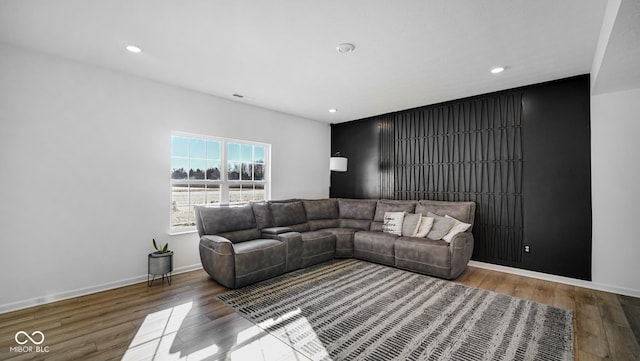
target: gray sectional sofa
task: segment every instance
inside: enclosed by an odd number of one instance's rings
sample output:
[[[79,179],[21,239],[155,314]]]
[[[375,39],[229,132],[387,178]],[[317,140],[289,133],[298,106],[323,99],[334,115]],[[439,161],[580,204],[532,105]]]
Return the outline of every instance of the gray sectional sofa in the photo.
[[[238,288],[291,271],[337,258],[355,258],[448,279],[457,278],[465,269],[473,251],[474,240],[471,232],[475,214],[475,202],[450,202],[425,200],[413,201],[358,199],[291,200],[260,202],[238,207],[196,207],[197,226],[200,237],[200,255],[203,266],[211,278],[228,288]],[[391,234],[383,231],[384,217],[387,212],[403,212],[413,214],[448,216],[472,225],[465,231],[457,234],[449,242],[438,240]]]

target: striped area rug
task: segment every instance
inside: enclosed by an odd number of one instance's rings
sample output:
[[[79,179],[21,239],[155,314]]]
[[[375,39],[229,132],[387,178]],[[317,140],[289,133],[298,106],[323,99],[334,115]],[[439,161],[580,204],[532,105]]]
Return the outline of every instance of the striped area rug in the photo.
[[[351,259],[333,261],[286,274],[282,276],[220,295],[218,298],[261,327],[313,360],[573,360],[573,324],[571,311],[474,288],[427,276],[357,260]]]

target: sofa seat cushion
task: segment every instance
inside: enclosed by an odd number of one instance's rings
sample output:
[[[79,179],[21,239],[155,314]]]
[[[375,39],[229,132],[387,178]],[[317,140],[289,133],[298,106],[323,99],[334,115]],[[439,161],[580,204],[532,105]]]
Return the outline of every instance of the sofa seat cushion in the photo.
[[[395,267],[406,269],[421,273],[434,275],[444,277],[448,277],[450,266],[450,254],[449,243],[442,240],[434,240],[426,238],[408,237],[399,237],[395,243]]]
[[[366,260],[382,264],[391,265],[395,265],[394,244],[398,236],[392,234],[373,231],[359,231],[354,234],[354,257],[360,259]]]
[[[354,228],[327,228],[321,230],[333,234],[336,238],[335,258],[348,258],[353,257],[353,247],[354,234],[359,230]]]
[[[233,244],[235,263],[235,278],[236,282],[235,287],[239,287],[273,277],[285,272],[286,255],[285,244],[279,240],[271,239],[256,239],[254,240]]]
[[[317,220],[308,220],[309,230],[312,230],[310,231],[320,230],[328,228],[335,228],[339,227],[339,223],[338,219],[319,219]]]
[[[229,232],[219,233],[218,235],[225,238],[229,239],[233,243],[240,243],[261,238],[261,232],[255,228],[253,229],[242,230]]]
[[[248,241],[237,243],[233,245],[234,252],[236,255],[255,251],[281,245],[282,242],[274,239],[262,238],[260,239],[255,239]]]
[[[361,230],[370,230],[371,225],[371,221],[367,220],[345,219],[339,219],[338,227],[343,228],[351,228]]]
[[[306,267],[315,264],[330,260],[334,258],[336,238],[333,234],[323,231],[312,231],[301,233],[302,241],[302,267]]]

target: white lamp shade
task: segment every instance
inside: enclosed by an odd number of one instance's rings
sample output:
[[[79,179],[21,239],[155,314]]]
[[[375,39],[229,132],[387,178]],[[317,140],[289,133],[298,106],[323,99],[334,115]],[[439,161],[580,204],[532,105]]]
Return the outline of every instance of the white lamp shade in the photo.
[[[345,157],[331,157],[330,160],[330,170],[333,171],[346,172],[347,170],[348,159]]]

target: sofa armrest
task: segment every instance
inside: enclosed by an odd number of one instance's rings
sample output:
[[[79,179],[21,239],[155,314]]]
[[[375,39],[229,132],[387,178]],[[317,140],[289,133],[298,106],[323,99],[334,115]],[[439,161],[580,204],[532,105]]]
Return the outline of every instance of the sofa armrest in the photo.
[[[228,288],[235,288],[235,253],[232,242],[224,237],[212,235],[206,235],[201,237],[199,247],[201,260],[203,267],[210,277],[224,286]]]
[[[290,232],[292,232],[292,229],[288,227],[268,227],[270,228],[265,228],[261,230],[262,237],[267,238],[278,239],[278,235]]]
[[[469,232],[462,232],[454,236],[449,246],[451,266],[449,277],[451,279],[455,279],[465,270],[473,252],[474,242],[473,234]]]
[[[274,237],[284,243],[286,248],[286,272],[287,272],[302,268],[302,238],[300,232],[285,232]]]
[[[228,239],[220,236],[214,235],[206,235],[201,237],[200,242],[201,246],[203,246],[221,255],[233,255],[234,253],[232,242]]]

